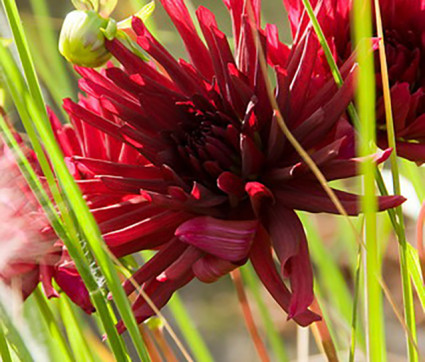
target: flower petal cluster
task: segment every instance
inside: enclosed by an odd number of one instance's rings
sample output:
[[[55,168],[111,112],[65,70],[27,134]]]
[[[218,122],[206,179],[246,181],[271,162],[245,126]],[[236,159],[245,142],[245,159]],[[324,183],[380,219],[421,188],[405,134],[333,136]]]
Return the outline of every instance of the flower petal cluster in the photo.
[[[134,17],[133,26],[138,45],[154,60],[147,63],[135,55],[116,39],[105,44],[121,66],[110,65],[100,70],[75,67],[81,76],[80,89],[86,93],[76,102],[66,98],[64,105],[73,125],[62,126],[51,113],[51,120],[69,166],[98,222],[106,244],[117,258],[150,248],[158,252],[132,276],[158,307],[164,306],[174,292],[195,278],[209,284],[250,260],[263,284],[281,307],[299,324],[306,325],[320,318],[308,309],[313,300],[313,280],[306,236],[296,211],[339,213],[320,184],[280,130],[268,91],[266,70],[274,71],[276,82],[274,97],[289,129],[314,160],[329,181],[355,176],[360,159],[353,158],[353,132],[349,124],[340,121],[351,98],[355,66],[351,60],[344,65],[345,86],[338,90],[330,74],[316,77],[313,72],[320,47],[312,29],[306,29],[292,49],[281,43],[275,26],[260,27],[260,7],[258,1],[224,0],[233,20],[234,52],[225,34],[219,30],[213,14],[202,6],[196,14],[206,44],[200,39],[183,0],[160,0],[176,27],[186,47],[190,61],[176,60],[149,31],[140,19]],[[358,195],[334,190],[349,215],[357,215],[359,211]],[[142,296],[137,296],[132,306],[138,321],[142,322],[154,313]],[[379,197],[379,210],[397,206],[405,200],[399,196]],[[123,286],[129,295],[137,290],[128,280]],[[388,150],[375,158],[378,164],[390,155]],[[277,268],[273,253],[277,256]]]
[[[381,13],[384,31],[385,46],[391,91],[391,96],[398,155],[412,161],[420,163],[425,162],[425,75],[423,71],[425,64],[425,2],[421,0],[411,0],[407,5],[405,1],[399,0],[380,0]],[[341,66],[352,56],[350,32],[350,21],[352,5],[352,1],[342,1],[328,0],[320,1],[312,0],[312,5],[321,7],[317,11],[319,21],[336,58]],[[377,56],[376,63],[377,97],[377,131],[378,145],[383,148],[388,147],[385,123],[385,116],[379,60]],[[295,37],[308,26],[308,19],[301,0],[283,0],[288,11],[293,34]]]
[[[2,144],[0,155],[0,210],[2,217],[0,223],[0,227],[2,238],[0,244],[0,280],[11,287],[21,289],[23,300],[27,298],[41,282],[44,292],[48,298],[60,297],[53,285],[53,279],[61,290],[75,303],[88,313],[92,313],[94,309],[90,301],[89,295],[77,271],[75,266],[62,242],[57,237],[50,226],[45,215],[21,173],[15,161],[13,153],[6,145]],[[26,148],[20,136],[16,135],[22,150],[26,151],[27,157],[34,167],[37,167],[35,155]]]

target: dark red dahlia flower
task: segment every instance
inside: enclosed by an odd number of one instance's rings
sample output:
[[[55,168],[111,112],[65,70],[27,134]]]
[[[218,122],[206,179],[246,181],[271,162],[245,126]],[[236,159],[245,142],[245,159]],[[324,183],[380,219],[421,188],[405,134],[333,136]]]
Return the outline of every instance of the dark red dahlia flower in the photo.
[[[267,93],[266,79],[261,66],[262,52],[273,66],[276,77],[275,97],[289,128],[319,166],[328,180],[348,178],[355,175],[359,160],[352,158],[351,128],[338,122],[351,98],[351,84],[355,67],[347,62],[344,73],[346,86],[337,90],[331,77],[311,78],[319,45],[309,29],[292,49],[279,42],[276,26],[260,29],[259,1],[225,0],[232,16],[235,49],[233,53],[226,37],[218,28],[213,14],[201,6],[196,13],[207,45],[199,38],[183,0],[161,0],[186,45],[190,61],[175,60],[137,17],[133,22],[138,44],[155,60],[149,64],[136,56],[117,40],[108,42],[107,47],[123,67],[108,66],[100,71],[76,67],[82,78],[79,85],[86,94],[76,103],[68,99],[63,103],[73,125],[62,127],[52,115],[52,122],[69,164],[101,229],[105,242],[118,258],[145,249],[156,249],[157,253],[133,276],[159,308],[164,306],[174,292],[194,278],[210,283],[250,260],[263,284],[285,311],[301,325],[307,325],[319,317],[307,309],[313,300],[313,281],[306,236],[295,210],[336,213],[336,208],[308,168],[280,130]],[[350,216],[359,214],[358,197],[350,193],[334,190]],[[138,296],[132,306],[138,321],[143,321],[154,313],[142,297]],[[405,200],[399,196],[378,198],[380,210],[398,205]],[[136,288],[127,281],[124,288],[129,295]],[[275,267],[273,249],[279,262],[280,272]],[[376,162],[381,162],[389,155],[387,150]],[[253,7],[252,17],[246,8],[247,4]],[[290,288],[284,283],[283,278],[289,279]]]
[[[381,12],[384,31],[386,55],[388,64],[392,103],[398,155],[407,159],[421,163],[425,162],[425,74],[423,70],[425,66],[425,2],[421,0],[413,0],[408,2],[400,0],[380,0]],[[311,3],[315,6],[319,4],[318,18],[334,54],[340,65],[344,63],[352,54],[350,35],[350,25],[351,1],[328,0],[320,1],[312,0]],[[378,145],[383,148],[388,147],[387,138],[384,105],[382,94],[382,84],[379,61],[377,56],[376,68],[378,104],[377,109],[377,133]],[[297,32],[303,32],[308,25],[308,17],[305,13],[301,0],[284,0],[289,14],[293,35],[297,36]]]
[[[77,271],[75,266],[62,242],[58,240],[41,208],[21,173],[15,161],[11,150],[2,144],[0,155],[0,209],[2,217],[0,224],[1,235],[0,252],[0,280],[10,286],[21,290],[23,299],[27,298],[34,290],[40,282],[48,298],[60,296],[53,286],[53,280],[70,299],[88,313],[92,313],[94,309],[90,301],[89,295]],[[26,148],[21,139],[16,135],[21,145],[21,149],[26,150],[29,161],[36,167],[37,163],[34,154]]]

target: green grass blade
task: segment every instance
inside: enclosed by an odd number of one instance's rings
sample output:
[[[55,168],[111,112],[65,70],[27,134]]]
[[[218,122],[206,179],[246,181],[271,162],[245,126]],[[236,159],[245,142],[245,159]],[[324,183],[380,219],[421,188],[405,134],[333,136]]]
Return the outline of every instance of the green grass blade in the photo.
[[[89,347],[83,332],[82,327],[77,318],[68,298],[64,295],[62,295],[57,302],[59,308],[59,312],[66,331],[68,336],[69,341],[77,361],[95,362],[97,360],[93,355],[93,351]]]
[[[171,312],[179,328],[194,356],[196,361],[205,362],[210,362],[214,361],[214,360],[209,350],[198,331],[196,327],[193,323],[191,318],[184,306],[178,294],[174,293],[167,305]]]
[[[368,353],[370,361],[386,361],[386,354],[383,303],[381,287],[379,282],[381,275],[379,256],[379,247],[377,241],[377,222],[376,217],[377,203],[375,195],[375,169],[372,160],[366,160],[361,165],[361,172],[363,176],[364,196],[361,203],[365,218],[366,267],[367,309]],[[358,153],[361,158],[376,152],[375,131],[375,83],[374,60],[370,50],[372,46],[371,42],[372,30],[371,3],[363,0],[355,0],[353,4],[354,16],[354,37],[357,48],[357,59],[359,66],[357,96],[358,112],[360,121],[359,126],[360,137],[358,144]]]
[[[36,288],[34,292],[35,299],[42,316],[47,326],[50,333],[50,337],[55,341],[55,349],[58,350],[60,356],[63,361],[76,361],[70,348],[61,331],[60,331],[58,322],[55,318],[47,302],[46,297],[41,293],[40,288]]]

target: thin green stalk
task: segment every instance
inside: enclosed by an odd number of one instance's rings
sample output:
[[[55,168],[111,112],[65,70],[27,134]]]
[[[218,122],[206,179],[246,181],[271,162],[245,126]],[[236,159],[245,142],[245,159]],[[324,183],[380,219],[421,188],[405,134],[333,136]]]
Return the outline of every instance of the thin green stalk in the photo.
[[[393,149],[390,159],[391,164],[394,194],[401,194],[400,182],[398,166],[393,114],[392,113],[390,88],[384,42],[384,32],[383,32],[379,1],[375,0],[376,26],[379,39],[379,52],[382,78],[386,119],[386,127],[389,147]],[[400,229],[400,241],[399,245],[400,259],[400,264],[402,279],[404,309],[406,324],[415,343],[417,341],[413,295],[412,288],[409,276],[408,260],[407,255],[407,243],[405,235],[404,221],[402,207],[400,206],[396,208],[396,212]],[[416,362],[419,358],[415,347],[408,335],[406,335],[406,341],[408,348],[409,361]]]
[[[376,218],[377,202],[375,195],[375,168],[372,160],[368,159],[361,163],[361,172],[363,176],[364,196],[361,203],[365,218],[365,235],[366,251],[365,255],[366,277],[366,286],[368,346],[369,361],[386,361],[383,302],[381,288],[379,281],[381,274],[379,256],[379,249],[377,241],[377,222]],[[364,0],[355,0],[353,4],[354,16],[354,37],[357,48],[357,59],[359,66],[357,97],[359,117],[359,129],[360,135],[358,145],[358,152],[360,157],[365,157],[376,152],[375,127],[375,87],[374,62],[372,54],[370,53],[372,32],[371,3]]]
[[[11,354],[10,353],[9,346],[5,337],[3,327],[0,323],[0,356],[2,361],[5,362],[12,362]]]
[[[82,196],[81,192],[70,173],[64,161],[64,157],[51,128],[46,112],[42,95],[33,64],[16,5],[15,0],[2,0],[7,14],[17,47],[31,95],[27,100],[27,106],[33,121],[33,125],[44,142],[45,148],[64,192],[66,199],[73,211],[90,249],[94,255],[112,293],[119,312],[128,330],[139,357],[144,361],[150,360],[139,331],[137,323],[132,312],[130,304],[124,291],[108,250],[106,248],[95,220]],[[95,298],[99,299],[100,293],[96,293]]]
[[[55,345],[60,351],[61,358],[65,361],[76,361],[76,360],[68,344],[58,326],[58,324],[49,306],[46,301],[45,297],[40,290],[40,288],[36,288],[33,292],[39,309],[42,315],[50,333],[51,338],[55,340]]]
[[[287,353],[284,346],[284,342],[278,332],[275,326],[268,310],[260,293],[260,285],[255,273],[251,264],[247,264],[240,268],[244,281],[249,289],[256,303],[260,313],[265,328],[264,329],[265,331],[276,360],[284,362],[289,360]]]
[[[178,294],[174,293],[167,305],[171,312],[182,334],[189,346],[191,350],[196,361],[205,362],[210,362],[214,361],[214,360],[209,350],[198,331],[196,327],[193,323],[191,318],[183,304]]]

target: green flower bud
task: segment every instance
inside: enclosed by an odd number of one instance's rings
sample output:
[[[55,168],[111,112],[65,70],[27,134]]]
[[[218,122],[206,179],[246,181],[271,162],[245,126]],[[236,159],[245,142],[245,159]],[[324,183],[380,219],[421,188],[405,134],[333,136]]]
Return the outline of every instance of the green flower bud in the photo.
[[[84,11],[80,10],[76,10],[69,13],[66,17],[60,33],[59,46],[59,51],[67,60],[76,65],[93,68],[103,65],[111,56],[105,46],[105,39],[112,39],[116,32],[116,22],[112,19],[106,19],[102,17],[96,12],[92,10]]]

